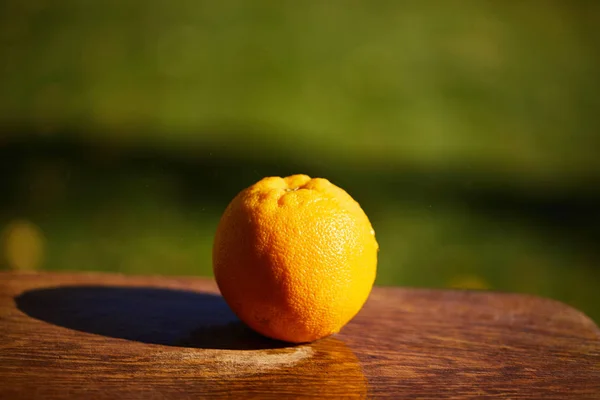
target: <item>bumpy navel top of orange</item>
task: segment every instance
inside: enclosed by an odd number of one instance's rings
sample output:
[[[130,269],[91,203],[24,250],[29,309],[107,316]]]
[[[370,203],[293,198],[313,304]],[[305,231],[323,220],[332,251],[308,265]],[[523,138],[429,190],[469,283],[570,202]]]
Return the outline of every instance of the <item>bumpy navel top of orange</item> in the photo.
[[[337,332],[356,315],[366,301],[375,280],[378,248],[373,229],[361,206],[347,193],[327,180],[303,175],[294,175],[285,178],[268,177],[244,190],[235,197],[224,212],[216,233],[213,250],[213,265],[216,281],[225,300],[240,319],[257,332],[269,337],[290,342],[309,342]]]

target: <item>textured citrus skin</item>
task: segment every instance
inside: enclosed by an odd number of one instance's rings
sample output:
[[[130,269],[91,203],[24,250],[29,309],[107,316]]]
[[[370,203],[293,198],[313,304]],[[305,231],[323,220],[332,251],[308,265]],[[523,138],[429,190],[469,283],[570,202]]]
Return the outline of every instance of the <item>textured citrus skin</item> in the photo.
[[[336,333],[357,314],[365,302],[372,288],[376,275],[378,245],[370,222],[358,203],[343,190],[326,180],[302,175],[295,175],[284,178],[276,177],[265,178],[238,194],[227,207],[218,226],[213,247],[213,267],[216,280],[223,297],[238,317],[254,330],[268,337],[295,343],[308,342]]]

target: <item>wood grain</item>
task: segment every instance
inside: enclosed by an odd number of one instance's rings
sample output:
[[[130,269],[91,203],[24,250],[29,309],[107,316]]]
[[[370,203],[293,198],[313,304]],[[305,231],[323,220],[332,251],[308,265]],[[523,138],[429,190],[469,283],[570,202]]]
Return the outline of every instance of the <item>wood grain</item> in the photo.
[[[363,310],[340,334],[309,344],[294,346],[266,339],[247,329],[228,309],[212,280],[196,278],[136,277],[106,274],[34,274],[0,273],[0,398],[13,399],[172,399],[233,397],[278,398],[303,397],[481,398],[546,399],[600,399],[600,331],[587,316],[561,303],[531,296],[485,292],[430,290],[397,288],[375,288]]]

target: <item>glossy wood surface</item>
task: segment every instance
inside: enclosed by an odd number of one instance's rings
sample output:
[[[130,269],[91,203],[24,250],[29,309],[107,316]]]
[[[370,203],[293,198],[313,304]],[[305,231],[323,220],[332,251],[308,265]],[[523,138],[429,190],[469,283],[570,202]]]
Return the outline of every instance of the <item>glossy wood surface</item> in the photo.
[[[484,292],[388,288],[375,288],[363,310],[340,334],[309,344],[295,346],[262,338],[241,324],[225,304],[212,280],[199,278],[135,277],[110,274],[0,274],[0,399],[137,399],[240,398],[349,397],[436,398],[600,399],[600,332],[594,323],[580,312],[556,301],[525,295]]]

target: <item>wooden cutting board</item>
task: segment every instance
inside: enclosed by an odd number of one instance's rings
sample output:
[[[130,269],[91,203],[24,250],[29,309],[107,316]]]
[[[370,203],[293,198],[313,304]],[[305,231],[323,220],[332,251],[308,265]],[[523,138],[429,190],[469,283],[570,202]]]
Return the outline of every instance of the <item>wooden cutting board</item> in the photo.
[[[109,274],[34,274],[0,273],[0,399],[172,399],[233,397],[282,398],[313,396],[317,398],[363,397],[424,398],[600,399],[600,331],[586,315],[561,303],[528,295],[482,292],[376,287],[362,311],[341,333],[313,343],[295,346],[262,338],[241,324],[225,304],[212,280],[199,278],[137,277]]]

